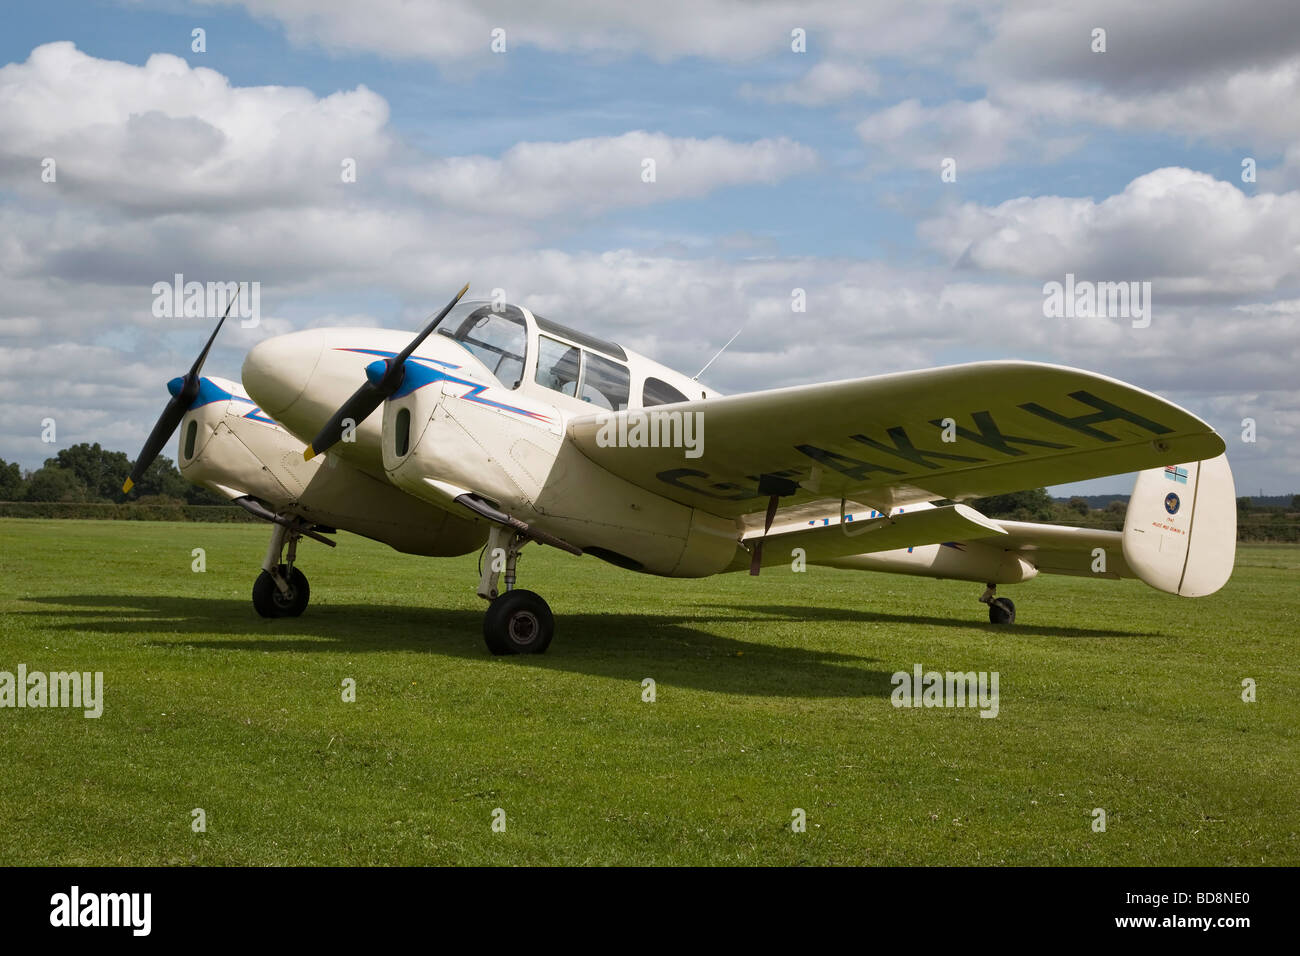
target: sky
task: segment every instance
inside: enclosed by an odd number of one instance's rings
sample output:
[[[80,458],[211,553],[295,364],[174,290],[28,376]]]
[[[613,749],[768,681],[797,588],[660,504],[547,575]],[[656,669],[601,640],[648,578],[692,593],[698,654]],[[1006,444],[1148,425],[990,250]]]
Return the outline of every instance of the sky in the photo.
[[[7,13],[0,54],[0,457],[35,469],[58,448],[86,440],[135,454],[167,399],[166,382],[189,367],[213,321],[154,316],[154,283],[173,279],[260,282],[261,323],[225,329],[204,371],[236,379],[245,351],[262,338],[303,327],[341,325],[416,328],[467,280],[474,296],[502,289],[507,299],[695,374],[738,329],[741,335],[708,370],[707,384],[729,393],[981,360],[1016,358],[1080,366],[1159,393],[1210,422],[1225,438],[1240,494],[1300,492],[1300,400],[1300,7],[1291,0],[1020,3],[681,0],[596,5],[584,0],[368,0],[125,0],[14,5]],[[1149,322],[1118,314],[1049,316],[1044,288],[1069,276],[1080,282],[1150,283]],[[1132,477],[1118,476],[1055,489],[1059,493],[1127,493]]]

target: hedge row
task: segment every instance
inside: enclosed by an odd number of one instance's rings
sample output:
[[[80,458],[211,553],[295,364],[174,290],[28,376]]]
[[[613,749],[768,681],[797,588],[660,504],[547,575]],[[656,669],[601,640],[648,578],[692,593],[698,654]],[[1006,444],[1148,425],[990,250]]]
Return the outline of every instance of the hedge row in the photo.
[[[238,506],[170,504],[51,502],[0,502],[0,517],[21,518],[168,521],[227,522],[254,522],[258,520]]]

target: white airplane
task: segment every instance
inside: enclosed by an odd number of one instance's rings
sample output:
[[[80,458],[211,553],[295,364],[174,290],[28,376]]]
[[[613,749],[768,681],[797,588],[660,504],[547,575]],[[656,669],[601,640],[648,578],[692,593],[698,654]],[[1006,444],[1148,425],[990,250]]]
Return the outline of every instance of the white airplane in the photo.
[[[327,535],[341,528],[420,556],[456,556],[486,547],[476,593],[488,601],[483,634],[492,653],[544,653],[554,634],[553,614],[541,596],[516,586],[519,551],[530,540],[655,576],[695,577],[797,563],[981,582],[991,622],[1013,623],[1015,606],[995,589],[1045,573],[1137,579],[1180,597],[1213,594],[1234,568],[1236,497],[1223,441],[1208,424],[1167,400],[1114,379],[1068,367],[1020,361],[983,362],[727,396],[637,353],[506,304],[461,301],[465,288],[418,334],[362,327],[307,330],[266,339],[247,353],[240,383],[199,374],[221,321],[188,374],[168,383],[172,399],[149,437],[124,488],[129,490],[179,426],[178,468],[188,480],[218,491],[272,525],[270,545],[253,589],[254,608],[265,617],[298,616],[309,603],[309,585],[296,560],[303,536],[333,546]],[[1139,471],[1122,533],[989,518],[963,503],[980,496]]]

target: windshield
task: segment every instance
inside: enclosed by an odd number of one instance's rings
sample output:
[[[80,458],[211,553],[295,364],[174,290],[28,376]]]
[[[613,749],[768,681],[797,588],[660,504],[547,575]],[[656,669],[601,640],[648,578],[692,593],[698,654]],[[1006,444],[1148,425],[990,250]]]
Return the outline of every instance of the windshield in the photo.
[[[508,388],[517,388],[523,374],[527,338],[526,325],[523,315],[517,307],[500,304],[496,305],[480,302],[461,302],[450,311],[436,327],[435,334],[444,335],[460,343],[478,359]]]

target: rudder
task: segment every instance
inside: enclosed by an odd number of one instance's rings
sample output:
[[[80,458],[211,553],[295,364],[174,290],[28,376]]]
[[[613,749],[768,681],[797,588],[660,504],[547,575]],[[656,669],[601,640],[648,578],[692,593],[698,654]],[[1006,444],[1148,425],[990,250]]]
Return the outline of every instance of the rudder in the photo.
[[[1127,510],[1122,541],[1125,560],[1142,581],[1159,590],[1187,597],[1206,596],[1219,590],[1228,580],[1234,567],[1236,540],[1236,510],[1235,485],[1225,454],[1215,458],[1139,472]]]

